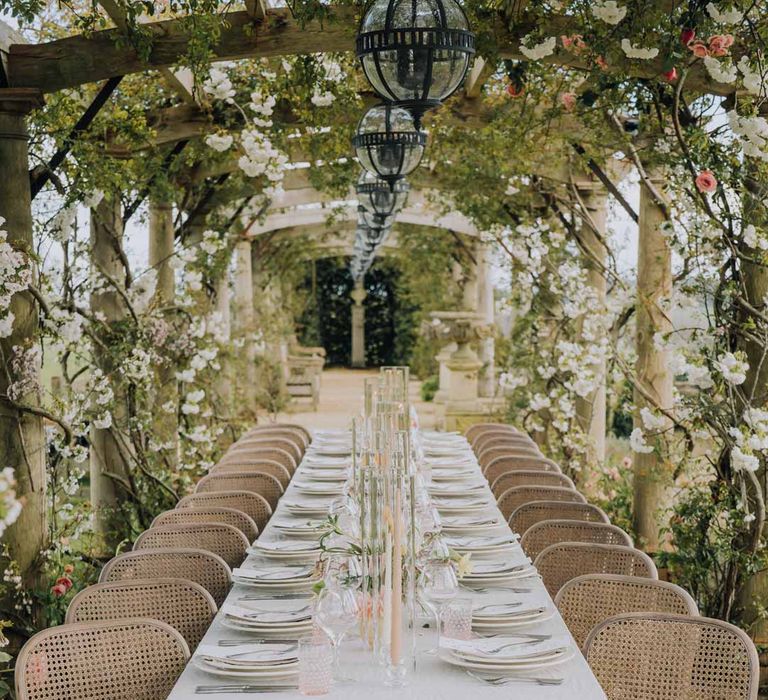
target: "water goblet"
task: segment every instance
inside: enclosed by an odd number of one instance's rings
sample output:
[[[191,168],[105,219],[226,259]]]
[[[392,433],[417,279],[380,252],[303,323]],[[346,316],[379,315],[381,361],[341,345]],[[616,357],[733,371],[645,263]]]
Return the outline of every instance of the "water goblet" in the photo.
[[[332,640],[334,655],[333,661],[334,677],[339,683],[352,680],[341,676],[340,669],[340,647],[345,634],[357,624],[357,615],[358,611],[357,598],[352,590],[339,587],[330,582],[321,592],[317,600],[315,608],[315,620],[319,626],[328,636]]]
[[[456,597],[458,590],[458,580],[452,563],[448,560],[437,559],[428,562],[422,572],[419,584],[419,590],[420,596],[425,604],[435,615],[437,635],[437,643],[435,649],[425,652],[432,655],[437,654],[440,646],[442,610],[446,603]]]

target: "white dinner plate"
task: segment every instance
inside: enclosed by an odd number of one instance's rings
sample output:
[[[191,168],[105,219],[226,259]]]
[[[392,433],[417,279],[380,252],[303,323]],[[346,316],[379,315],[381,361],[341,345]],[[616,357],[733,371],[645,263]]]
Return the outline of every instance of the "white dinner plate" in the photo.
[[[267,682],[273,680],[286,679],[294,677],[298,674],[298,663],[282,669],[265,672],[260,669],[253,671],[246,669],[236,669],[229,667],[225,668],[211,664],[201,657],[197,656],[192,656],[192,663],[196,668],[206,673],[214,675],[232,678],[246,678],[250,680],[259,680]]]
[[[472,628],[478,631],[502,630],[520,627],[534,623],[538,623],[546,621],[550,619],[554,616],[555,611],[553,607],[549,607],[541,613],[533,613],[529,615],[523,615],[505,618],[498,621],[488,621],[484,620],[480,621],[473,619],[472,624]]]
[[[439,649],[439,655],[440,659],[451,665],[466,669],[484,671],[517,671],[539,669],[561,664],[574,657],[573,649],[568,649],[549,658],[544,657],[510,664],[509,660],[499,663],[475,661],[462,658],[453,651],[445,649]]]

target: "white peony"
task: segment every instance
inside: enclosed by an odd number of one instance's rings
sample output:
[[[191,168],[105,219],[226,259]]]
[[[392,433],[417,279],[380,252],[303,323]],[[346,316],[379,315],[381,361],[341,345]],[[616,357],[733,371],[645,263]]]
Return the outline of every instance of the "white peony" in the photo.
[[[626,15],[627,11],[627,7],[619,6],[615,0],[595,0],[591,8],[592,14],[597,18],[611,25],[615,25],[622,21]]]
[[[621,43],[621,47],[626,56],[633,59],[649,60],[657,57],[659,53],[659,48],[645,48],[633,45],[630,41],[631,40],[624,38]]]
[[[528,35],[521,40],[520,46],[520,50],[522,54],[531,60],[539,60],[548,56],[554,53],[556,46],[556,37],[554,36],[546,38],[541,42],[531,47],[527,46]]]
[[[630,435],[630,447],[633,452],[646,454],[654,451],[654,447],[647,444],[641,428],[638,427],[634,429]]]

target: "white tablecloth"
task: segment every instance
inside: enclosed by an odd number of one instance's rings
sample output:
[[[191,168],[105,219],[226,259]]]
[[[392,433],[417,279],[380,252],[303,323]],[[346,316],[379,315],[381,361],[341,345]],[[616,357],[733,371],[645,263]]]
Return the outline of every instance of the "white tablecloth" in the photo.
[[[342,667],[344,674],[353,678],[353,682],[334,687],[327,697],[342,700],[372,700],[396,697],[406,700],[465,700],[479,695],[490,698],[518,698],[526,700],[605,700],[605,695],[573,641],[575,655],[570,660],[546,670],[525,672],[525,675],[556,675],[566,679],[560,686],[540,686],[530,683],[516,683],[503,687],[494,687],[470,677],[461,670],[430,656],[419,654],[416,673],[411,676],[407,687],[394,689],[383,684],[383,670],[374,661],[370,652],[364,650],[360,638],[352,638],[344,643],[342,650]],[[187,700],[206,697],[231,700],[244,697],[243,693],[228,693],[196,695],[195,688],[200,685],[246,685],[250,681],[210,675],[199,670],[189,663],[169,696],[169,700]],[[551,618],[522,627],[520,631],[555,635],[570,634],[553,605],[554,614]],[[223,627],[220,613],[204,637],[203,644],[217,644],[220,639],[248,639],[248,635]],[[436,642],[432,629],[420,629],[418,643],[421,649],[431,649]],[[542,581],[536,576],[517,580],[514,584],[546,593]],[[226,601],[235,603],[239,597],[254,590],[235,584]],[[471,594],[463,590],[461,594],[496,603],[507,594]],[[267,541],[277,539],[275,529],[268,524],[260,538]],[[297,691],[280,691],[279,697],[288,700],[303,698]],[[488,514],[498,513],[489,489],[487,493],[489,504]],[[279,521],[284,514],[279,504],[272,521]],[[284,499],[290,501],[293,495],[291,483]],[[242,567],[253,566],[254,558],[250,556]],[[297,471],[299,476],[304,466],[303,462]],[[306,455],[313,454],[311,445]],[[472,454],[467,444],[465,449]]]

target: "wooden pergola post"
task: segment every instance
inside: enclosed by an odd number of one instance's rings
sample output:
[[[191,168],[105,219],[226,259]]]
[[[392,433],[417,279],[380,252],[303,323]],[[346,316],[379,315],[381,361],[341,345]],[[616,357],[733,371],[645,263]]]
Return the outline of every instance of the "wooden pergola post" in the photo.
[[[673,374],[671,370],[668,351],[657,348],[653,338],[656,333],[664,334],[672,331],[671,321],[662,308],[663,301],[671,298],[672,284],[671,248],[662,227],[667,216],[651,189],[661,196],[663,181],[660,173],[649,173],[650,183],[641,180],[638,245],[636,324],[636,345],[637,357],[634,398],[635,409],[634,428],[644,428],[639,412],[646,407],[658,414],[658,408],[669,410],[673,405]],[[653,452],[643,453],[635,452],[633,456],[634,482],[634,530],[639,544],[648,551],[657,551],[659,547],[660,512],[666,507],[668,490],[671,483],[671,466],[660,448],[658,439],[648,438],[647,443],[655,447]]]
[[[363,368],[366,366],[365,345],[365,312],[364,301],[367,295],[364,285],[363,280],[361,279],[355,281],[355,285],[351,293],[351,298],[353,302],[351,310],[351,366],[354,368]]]
[[[0,372],[0,455],[3,467],[11,466],[15,473],[17,497],[23,501],[23,508],[16,522],[7,529],[4,539],[10,558],[16,562],[27,586],[38,587],[38,557],[47,540],[46,457],[43,421],[39,416],[18,409],[13,403],[39,407],[41,399],[38,389],[16,398],[14,403],[8,399],[9,386],[18,379],[10,363],[14,347],[30,348],[37,344],[38,310],[32,295],[27,291],[14,294],[9,308],[15,317],[11,336],[0,339],[0,354],[3,366]],[[3,229],[7,231],[7,242],[16,249],[30,254],[34,249],[28,155],[28,137],[25,121],[26,114],[44,104],[38,90],[18,89],[0,89],[0,172],[2,179],[0,190],[0,216],[6,219]],[[38,381],[39,388],[39,368],[35,368]]]
[[[90,302],[92,314],[104,318],[104,324],[96,327],[104,346],[96,345],[94,351],[96,366],[107,376],[119,371],[109,353],[111,330],[128,316],[125,302],[115,286],[123,284],[126,272],[123,261],[118,251],[122,249],[123,223],[120,200],[117,193],[110,193],[91,211],[90,232],[91,263],[97,276],[103,280],[103,286],[92,293]],[[94,531],[102,538],[106,553],[113,551],[113,545],[120,540],[117,517],[119,506],[130,486],[129,456],[131,449],[125,428],[128,420],[128,410],[125,395],[119,391],[114,391],[111,427],[104,429],[91,427],[90,474],[91,501],[94,512]],[[111,282],[106,281],[107,275]]]
[[[482,315],[485,324],[493,326],[495,319],[495,311],[494,288],[491,276],[491,252],[488,244],[479,244],[477,248],[478,262],[478,292],[477,311]],[[480,372],[478,386],[480,397],[493,398],[496,393],[495,336],[491,335],[478,341],[478,355],[483,365]]]
[[[157,306],[164,307],[172,305],[175,297],[175,271],[171,264],[174,251],[175,234],[172,207],[171,203],[152,198],[149,205],[149,265],[156,271],[157,277],[154,299]],[[158,386],[155,398],[154,425],[156,433],[154,440],[170,446],[162,452],[171,466],[175,467],[178,462],[178,412],[166,412],[162,407],[169,402],[178,407],[178,391],[174,368],[170,366],[162,366],[157,369]]]
[[[254,292],[251,241],[247,238],[240,238],[235,247],[236,262],[235,268],[234,305],[236,330],[238,336],[244,339],[244,343],[242,355],[245,365],[242,385],[244,405],[247,411],[254,416],[256,415],[257,377],[255,360],[256,356],[254,340],[253,341],[255,315],[254,310]]]
[[[229,344],[227,341],[227,348],[219,355],[219,362],[221,366],[220,376],[214,387],[219,418],[226,419],[232,417],[233,405],[233,396],[232,387],[233,379]],[[214,311],[219,328],[220,335],[223,340],[229,341],[231,337],[231,316],[230,305],[231,299],[229,283],[229,265],[215,282],[215,306]]]
[[[586,453],[578,479],[579,485],[589,491],[595,489],[594,479],[599,474],[606,455],[606,362],[601,360],[592,365],[591,369],[598,382],[595,388],[587,397],[576,399],[576,415],[578,423],[585,436],[587,443]],[[599,309],[604,313],[606,308],[606,279],[604,273],[607,251],[605,245],[607,210],[607,194],[601,185],[596,185],[581,192],[582,200],[586,209],[585,213],[589,220],[584,222],[580,230],[581,243],[585,251],[585,266],[587,270],[587,284],[594,294]]]

